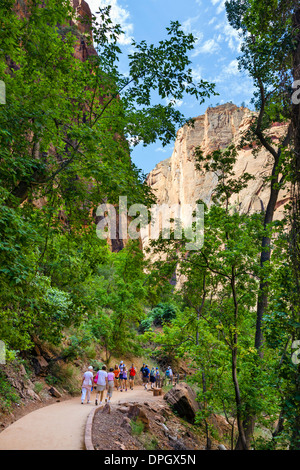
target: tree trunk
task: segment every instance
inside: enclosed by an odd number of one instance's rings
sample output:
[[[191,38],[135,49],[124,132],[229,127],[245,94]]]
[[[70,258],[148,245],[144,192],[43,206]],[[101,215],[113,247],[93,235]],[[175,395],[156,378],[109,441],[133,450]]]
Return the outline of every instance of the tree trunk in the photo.
[[[237,370],[237,362],[238,340],[237,330],[238,316],[238,305],[236,292],[234,268],[232,268],[231,287],[234,305],[234,322],[233,320],[234,331],[232,341],[232,354],[231,352],[232,360],[232,376],[234,387],[235,393],[235,397],[237,412],[237,422],[239,435],[238,438],[236,450],[248,450],[249,446],[246,439],[243,421],[242,416],[242,404],[239,385],[238,381]]]
[[[267,307],[268,299],[268,283],[266,280],[263,274],[260,281],[259,296],[257,304],[256,335],[255,333],[255,347],[258,351],[259,355],[262,356],[262,346],[263,342],[262,327],[262,322],[264,313]],[[278,177],[273,176],[276,174],[277,168],[277,163],[275,160],[272,175],[274,179],[271,182],[270,197],[268,203],[264,219],[264,229],[266,230],[273,219],[275,208],[277,202],[279,191],[277,188],[278,182]],[[269,262],[271,257],[271,252],[270,248],[271,238],[265,235],[262,240],[260,263],[262,270],[266,262]]]

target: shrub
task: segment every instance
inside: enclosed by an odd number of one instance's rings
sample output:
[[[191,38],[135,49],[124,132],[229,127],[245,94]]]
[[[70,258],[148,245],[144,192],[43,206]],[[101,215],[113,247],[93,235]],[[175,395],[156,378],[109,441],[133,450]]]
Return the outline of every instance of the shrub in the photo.
[[[132,420],[130,422],[132,434],[137,436],[141,435],[144,430],[144,425],[138,418],[136,421]]]
[[[0,409],[4,412],[9,412],[11,409],[13,403],[17,403],[20,399],[19,395],[16,393],[10,383],[8,382],[6,377],[4,373],[0,371]]]

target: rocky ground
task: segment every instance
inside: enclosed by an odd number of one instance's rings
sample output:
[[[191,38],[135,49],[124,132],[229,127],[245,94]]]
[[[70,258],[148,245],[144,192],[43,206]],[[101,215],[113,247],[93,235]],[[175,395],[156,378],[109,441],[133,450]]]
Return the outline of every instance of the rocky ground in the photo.
[[[206,448],[205,425],[193,425],[198,405],[190,388],[187,384],[181,383],[172,388],[165,396],[154,397],[151,391],[146,392],[140,384],[134,391],[129,391],[125,401],[121,394],[114,393],[113,402],[110,408],[98,409],[94,418],[92,433],[93,446],[97,450],[185,450],[201,450]],[[7,377],[12,390],[16,395],[18,399],[11,403],[9,410],[4,411],[3,402],[0,407],[0,433],[12,423],[35,410],[58,402],[70,400],[71,395],[61,387],[56,388],[46,380],[48,372],[48,362],[51,355],[43,350],[43,356],[38,349],[33,359],[34,371],[21,364],[2,365],[0,371],[3,377]],[[220,443],[227,445],[227,437],[230,433],[230,426],[223,417],[213,415],[212,422],[221,439],[213,441],[211,448],[217,450]],[[82,367],[73,367],[72,386],[76,391],[77,396],[80,392],[80,383]],[[68,364],[62,363],[60,366],[66,380],[70,373]]]
[[[94,418],[92,432],[92,442],[96,450],[181,450],[185,449],[192,450],[199,450],[205,448],[205,442],[193,430],[193,426],[186,423],[182,423],[181,419],[175,416],[166,402],[152,403],[146,402],[142,404],[138,403],[125,403],[118,405],[115,404],[105,408],[97,410]]]
[[[187,384],[182,383],[173,387],[166,395],[153,400],[152,396],[143,400],[108,404],[96,411],[93,422],[92,431],[92,442],[95,450],[205,450],[207,445],[204,426],[193,424],[197,405],[192,391]],[[231,428],[223,417],[214,415],[211,422],[218,431],[220,439],[211,440],[211,450],[219,449],[220,444],[225,442]]]

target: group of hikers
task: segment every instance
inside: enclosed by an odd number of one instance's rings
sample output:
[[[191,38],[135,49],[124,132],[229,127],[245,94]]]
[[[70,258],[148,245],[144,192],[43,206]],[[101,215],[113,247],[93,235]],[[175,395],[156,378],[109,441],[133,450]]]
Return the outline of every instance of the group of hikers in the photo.
[[[137,373],[136,367],[132,363],[129,371],[122,360],[120,364],[116,364],[114,368],[110,368],[108,372],[105,364],[94,376],[94,370],[92,366],[89,366],[87,371],[83,375],[81,401],[82,405],[87,399],[87,403],[90,403],[91,390],[96,390],[95,406],[103,404],[104,392],[107,391],[105,399],[105,402],[111,403],[110,402],[114,389],[127,392],[127,385],[128,381],[130,390],[134,390],[133,389]],[[150,388],[153,389],[155,385],[159,386],[161,378],[158,367],[153,367],[149,369],[148,365],[144,363],[140,369],[140,373],[145,390],[147,390],[150,382]],[[165,376],[169,380],[169,384],[173,382],[173,373],[170,365],[167,369]]]

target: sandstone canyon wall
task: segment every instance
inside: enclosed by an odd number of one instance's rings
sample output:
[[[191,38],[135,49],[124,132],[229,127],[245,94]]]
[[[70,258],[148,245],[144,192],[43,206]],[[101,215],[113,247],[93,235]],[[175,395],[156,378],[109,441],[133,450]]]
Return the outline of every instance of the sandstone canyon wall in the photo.
[[[217,183],[217,178],[214,173],[206,172],[203,176],[195,167],[196,162],[193,155],[195,147],[200,146],[205,155],[217,149],[224,149],[232,143],[238,145],[242,135],[249,127],[253,113],[246,108],[227,103],[213,108],[208,108],[204,115],[195,118],[194,128],[186,125],[178,131],[172,156],[157,164],[155,168],[149,173],[147,181],[157,198],[158,204],[166,204],[170,207],[175,204],[183,205],[182,214],[182,221],[185,221],[184,204],[194,204],[200,199],[210,206],[213,191]],[[250,147],[245,147],[238,152],[238,157],[233,170],[238,178],[245,171],[255,176],[238,196],[234,196],[230,202],[236,206],[242,213],[250,213],[265,209],[269,196],[269,185],[265,181],[265,177],[271,173],[272,156],[263,148],[255,158]],[[288,188],[280,192],[276,208],[275,219],[282,218],[284,205],[289,199],[289,192]],[[274,145],[286,133],[287,125],[274,123],[270,131],[271,137]],[[143,243],[147,243],[147,236],[145,231]]]

